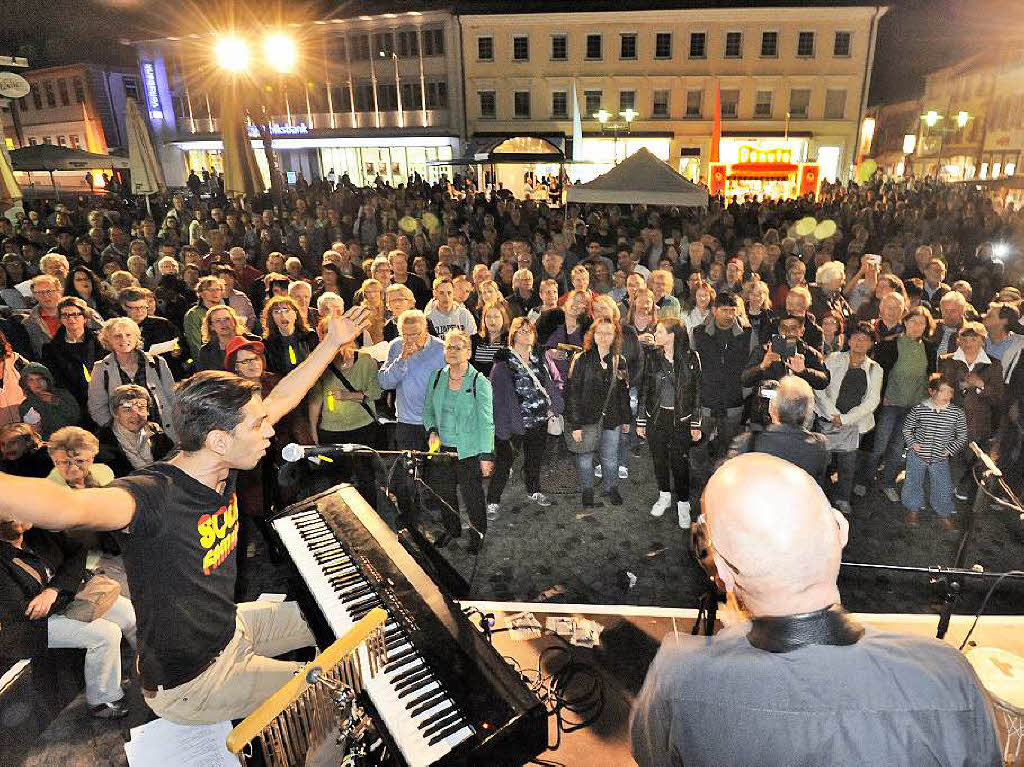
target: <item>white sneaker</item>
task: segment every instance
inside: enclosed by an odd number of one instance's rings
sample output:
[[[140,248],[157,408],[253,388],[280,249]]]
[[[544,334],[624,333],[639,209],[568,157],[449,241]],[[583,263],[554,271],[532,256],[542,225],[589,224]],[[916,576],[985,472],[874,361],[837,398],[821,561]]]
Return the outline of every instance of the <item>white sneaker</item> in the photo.
[[[595,478],[599,479],[603,478],[603,473],[601,464],[597,464],[594,469],[594,474]]]
[[[662,517],[670,505],[672,496],[670,492],[659,492],[659,497],[655,504],[652,507],[650,513],[653,517]]]
[[[619,466],[618,471],[618,475],[619,479],[628,479],[629,475],[628,467],[624,466]]]
[[[545,507],[549,507],[552,505],[552,501],[546,496],[540,492],[530,494],[529,498],[540,506]]]
[[[678,511],[678,521],[681,529],[688,530],[691,524],[690,513],[690,503],[688,502],[681,501],[677,503]]]
[[[489,521],[495,521],[498,517],[500,509],[500,505],[497,503],[491,503],[487,504],[486,511],[486,516]]]

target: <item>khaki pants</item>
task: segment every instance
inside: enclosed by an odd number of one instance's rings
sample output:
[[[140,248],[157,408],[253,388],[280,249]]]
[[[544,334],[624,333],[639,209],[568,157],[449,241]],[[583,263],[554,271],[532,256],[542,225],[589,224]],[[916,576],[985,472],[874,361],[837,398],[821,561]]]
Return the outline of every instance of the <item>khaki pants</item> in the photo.
[[[296,603],[251,602],[237,605],[236,633],[211,666],[195,678],[174,688],[160,688],[154,693],[146,693],[146,702],[158,716],[182,724],[202,724],[244,718],[293,677],[303,664],[275,660],[271,657],[314,644],[314,639]]]

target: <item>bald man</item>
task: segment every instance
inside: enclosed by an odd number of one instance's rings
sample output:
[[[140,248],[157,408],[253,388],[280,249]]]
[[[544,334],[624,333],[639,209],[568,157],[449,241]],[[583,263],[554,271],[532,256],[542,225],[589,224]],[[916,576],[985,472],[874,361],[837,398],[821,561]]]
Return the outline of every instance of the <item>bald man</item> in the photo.
[[[703,513],[719,576],[752,619],[705,642],[664,644],[655,659],[634,708],[631,724],[632,752],[640,767],[751,765],[763,767],[808,765],[1001,765],[990,704],[968,662],[950,646],[940,641],[862,628],[842,610],[836,580],[849,526],[841,514],[831,508],[823,492],[806,472],[777,457],[751,452],[728,460],[710,479],[703,496]],[[763,513],[769,498],[772,514]]]

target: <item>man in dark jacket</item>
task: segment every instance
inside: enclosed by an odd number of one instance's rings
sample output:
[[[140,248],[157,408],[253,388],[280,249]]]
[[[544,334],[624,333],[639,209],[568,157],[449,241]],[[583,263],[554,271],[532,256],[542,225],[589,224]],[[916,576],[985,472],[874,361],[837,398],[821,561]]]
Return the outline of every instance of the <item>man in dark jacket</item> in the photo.
[[[752,335],[751,330],[742,328],[735,319],[739,300],[733,293],[724,292],[717,295],[713,312],[703,325],[694,329],[694,346],[700,357],[702,372],[700,387],[701,417],[705,433],[711,440],[710,449],[715,457],[722,457],[742,423],[744,395],[741,377],[751,353]]]
[[[729,457],[746,452],[757,452],[770,454],[796,465],[812,476],[822,487],[829,462],[829,457],[824,436],[810,431],[806,428],[810,419],[814,404],[814,391],[808,383],[795,375],[787,375],[780,380],[768,407],[772,423],[763,431],[748,432],[738,436],[729,451]]]

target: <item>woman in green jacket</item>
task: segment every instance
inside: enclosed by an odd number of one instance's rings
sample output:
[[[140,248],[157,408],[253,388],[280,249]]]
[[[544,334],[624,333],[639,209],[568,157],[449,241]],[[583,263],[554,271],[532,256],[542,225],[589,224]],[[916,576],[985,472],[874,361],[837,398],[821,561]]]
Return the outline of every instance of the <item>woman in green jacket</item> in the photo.
[[[461,537],[461,525],[458,515],[459,504],[457,490],[461,490],[467,505],[471,528],[467,550],[474,554],[479,551],[487,525],[483,479],[493,472],[494,431],[491,383],[487,378],[469,365],[472,348],[471,338],[465,331],[456,329],[448,332],[444,342],[444,355],[447,365],[429,378],[422,416],[431,451],[454,454],[452,458],[444,458],[432,461],[428,477],[431,486],[445,504],[442,514],[446,533],[435,542],[439,547],[445,545],[451,537]]]

